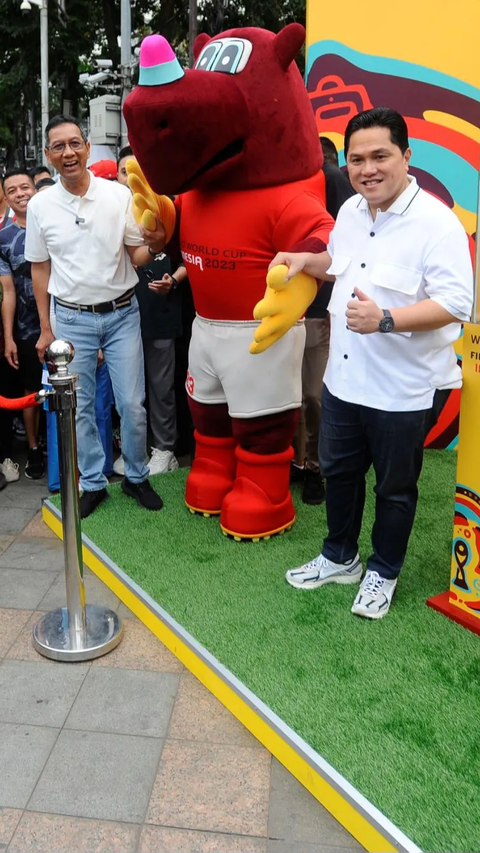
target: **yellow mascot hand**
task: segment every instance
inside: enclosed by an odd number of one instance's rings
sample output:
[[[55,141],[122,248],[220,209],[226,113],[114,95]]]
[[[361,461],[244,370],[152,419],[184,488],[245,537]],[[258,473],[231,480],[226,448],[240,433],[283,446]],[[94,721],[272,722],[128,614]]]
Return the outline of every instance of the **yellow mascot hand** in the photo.
[[[262,321],[260,325],[255,331],[254,340],[250,346],[250,354],[258,354],[263,352],[288,332],[303,315],[317,294],[317,285],[315,279],[303,272],[297,274],[289,281],[285,280],[289,269],[284,265],[277,265],[270,270],[267,275],[267,286],[264,298],[255,306],[253,314],[254,318]]]
[[[175,206],[168,196],[160,196],[152,191],[137,161],[133,159],[129,159],[126,164],[126,168],[128,175],[128,183],[133,195],[133,213],[138,224],[150,231],[155,230],[157,220],[163,224],[166,234],[166,244],[170,241],[175,228],[176,216]]]

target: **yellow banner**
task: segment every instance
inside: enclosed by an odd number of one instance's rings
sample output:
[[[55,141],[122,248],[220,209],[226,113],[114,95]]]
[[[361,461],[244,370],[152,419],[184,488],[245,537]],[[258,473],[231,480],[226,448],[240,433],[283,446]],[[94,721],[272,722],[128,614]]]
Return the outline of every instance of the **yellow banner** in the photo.
[[[463,349],[463,385],[461,399],[456,491],[454,531],[452,554],[450,593],[450,603],[480,620],[480,433],[479,429],[480,415],[480,325],[469,323],[464,326]]]

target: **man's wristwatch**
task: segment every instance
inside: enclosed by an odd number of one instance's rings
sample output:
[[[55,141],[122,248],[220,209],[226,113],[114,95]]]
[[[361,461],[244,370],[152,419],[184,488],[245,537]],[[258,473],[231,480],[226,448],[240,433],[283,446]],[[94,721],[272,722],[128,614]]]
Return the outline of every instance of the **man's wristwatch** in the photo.
[[[387,333],[393,331],[395,327],[395,323],[393,317],[388,309],[382,309],[384,315],[380,321],[378,327],[378,331],[383,333]]]

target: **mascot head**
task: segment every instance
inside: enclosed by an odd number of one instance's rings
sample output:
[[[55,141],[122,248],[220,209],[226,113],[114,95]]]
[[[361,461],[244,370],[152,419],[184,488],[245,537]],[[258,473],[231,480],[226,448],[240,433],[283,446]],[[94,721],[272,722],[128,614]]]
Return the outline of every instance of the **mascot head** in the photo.
[[[300,24],[290,24],[277,34],[256,27],[226,31],[212,39],[205,34],[199,35],[194,44],[195,67],[184,72],[167,41],[160,35],[147,36],[141,47],[139,84],[125,101],[124,109],[130,144],[151,186],[157,193],[174,194],[197,188],[207,190],[247,189],[285,184],[311,177],[322,167],[322,156],[312,111],[302,78],[294,60],[304,41],[305,31]]]

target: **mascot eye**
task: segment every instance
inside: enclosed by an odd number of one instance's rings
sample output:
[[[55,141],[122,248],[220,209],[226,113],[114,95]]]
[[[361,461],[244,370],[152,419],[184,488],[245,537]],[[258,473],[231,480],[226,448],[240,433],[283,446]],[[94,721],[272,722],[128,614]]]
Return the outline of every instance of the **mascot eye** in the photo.
[[[168,123],[167,120],[163,119],[165,120],[161,120],[158,125],[159,129],[165,129],[168,127]]]
[[[234,73],[238,64],[239,56],[241,56],[241,46],[231,44],[223,48],[213,65],[212,70],[214,71],[226,73]]]
[[[196,69],[232,74],[238,73],[244,69],[250,56],[252,49],[252,44],[248,40],[231,38],[225,38],[212,42],[206,46],[200,55],[195,65]]]
[[[195,68],[202,70],[209,70],[222,45],[223,44],[219,41],[208,44],[201,53],[195,64]]]

